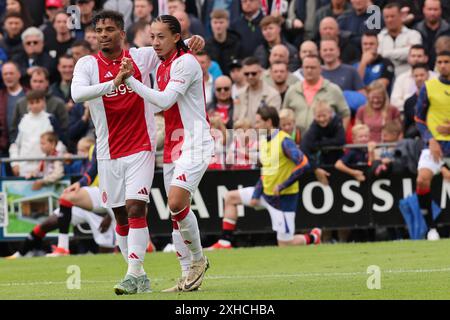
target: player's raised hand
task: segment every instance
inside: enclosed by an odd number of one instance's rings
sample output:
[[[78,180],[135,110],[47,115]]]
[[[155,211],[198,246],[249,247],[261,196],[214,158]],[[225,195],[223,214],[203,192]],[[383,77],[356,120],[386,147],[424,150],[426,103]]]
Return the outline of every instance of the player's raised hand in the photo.
[[[191,37],[188,43],[189,48],[195,53],[203,49],[205,45],[205,41],[201,36],[195,35]]]

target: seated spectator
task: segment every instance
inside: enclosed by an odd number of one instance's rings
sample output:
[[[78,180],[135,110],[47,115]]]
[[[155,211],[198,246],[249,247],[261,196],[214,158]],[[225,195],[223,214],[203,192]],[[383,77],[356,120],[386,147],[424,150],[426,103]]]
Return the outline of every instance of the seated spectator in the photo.
[[[278,44],[280,45],[275,45],[272,49],[270,53],[269,60],[270,65],[268,70],[263,71],[262,79],[268,84],[273,87],[276,88],[272,75],[271,70],[271,66],[276,63],[283,63],[288,67],[289,59],[289,52],[286,46],[282,44]],[[287,69],[287,77],[286,82],[288,86],[294,84],[299,80]]]
[[[285,27],[287,31],[293,39],[293,43],[297,46],[301,44],[305,40],[309,40],[313,39],[314,35],[314,28],[316,16],[314,15],[319,8],[319,1],[303,0],[297,0],[295,1],[291,1],[289,5],[287,18],[285,23]]]
[[[429,59],[428,64],[430,69],[434,68],[436,57],[436,53],[434,52],[434,48],[436,40],[442,35],[450,32],[450,27],[449,23],[442,18],[442,8],[440,0],[425,0],[423,8],[424,19],[416,24],[413,28],[421,34],[423,41],[424,46],[426,50],[429,54]]]
[[[78,142],[77,147],[77,151],[76,155],[79,156],[86,157],[86,160],[71,160],[72,153],[66,153],[64,156],[68,159],[64,161],[64,171],[66,175],[82,175],[88,170],[89,160],[89,154],[91,149],[95,144],[95,139],[91,137],[82,137]]]
[[[64,101],[48,92],[49,86],[49,75],[47,70],[43,68],[37,67],[33,69],[31,76],[30,84],[31,90],[39,90],[46,93],[45,111],[55,116],[56,119],[61,130],[58,134],[61,141],[65,142],[65,138],[64,134],[66,133],[68,126],[68,113]],[[11,141],[14,141],[17,135],[19,123],[24,115],[28,113],[27,108],[28,103],[26,98],[21,98],[17,103],[14,112],[12,123],[10,130],[10,137]]]
[[[233,100],[237,98],[237,95],[240,89],[244,88],[247,84],[246,78],[243,73],[242,69],[242,65],[240,61],[236,59],[234,59],[229,65],[228,67],[230,71],[230,79],[231,77],[233,83],[232,88],[232,96]]]
[[[393,106],[397,107],[399,111],[403,111],[403,107],[406,100],[415,93],[417,92],[416,84],[411,70],[409,70],[396,77],[393,88],[391,96],[391,102]],[[428,64],[428,56],[425,49],[422,45],[415,45],[410,48],[408,56],[408,62],[409,68],[417,64]],[[435,78],[439,75],[431,70],[430,74],[430,78]]]
[[[173,16],[176,17],[180,24],[181,28],[181,37],[184,41],[185,40],[189,38],[193,36],[190,30],[190,20],[188,14],[184,11],[178,11],[180,10],[173,12]]]
[[[262,32],[264,39],[263,43],[256,48],[254,54],[260,61],[262,67],[266,69],[270,66],[269,57],[274,46],[282,44],[288,49],[288,60],[289,70],[293,72],[293,71],[297,70],[299,66],[298,53],[297,49],[291,44],[282,38],[281,27],[282,22],[280,17],[270,16],[266,16],[261,20],[260,24]]]
[[[39,190],[43,187],[50,184],[54,184],[64,176],[64,168],[62,160],[41,160],[39,163],[38,169],[26,175],[25,179],[40,178],[33,182],[32,190]],[[59,155],[56,148],[58,143],[58,136],[53,132],[45,132],[40,135],[40,148],[45,157],[54,157]]]
[[[87,136],[90,137],[95,137],[95,129],[91,117],[89,108],[87,102],[83,103],[79,103],[74,105],[72,109],[69,110],[69,125],[67,135],[67,147],[70,152],[74,152],[75,147],[80,139]]]
[[[342,32],[346,32],[350,34],[349,39],[355,47],[360,48],[361,42],[361,38],[364,32],[369,30],[366,22],[370,20],[373,14],[366,9],[372,4],[370,0],[352,0],[351,3],[352,8],[340,15],[337,20],[339,28]]]
[[[255,131],[252,127],[251,122],[247,119],[242,119],[234,122],[234,127],[232,140],[226,154],[226,164],[229,165],[231,170],[246,170],[255,168],[257,162],[258,152],[258,140],[255,134],[254,136]]]
[[[213,11],[218,10],[224,10],[228,13],[229,17],[229,22],[233,22],[240,16],[241,12],[241,0],[231,0],[227,1],[217,0],[204,0],[202,7],[198,9],[193,1],[186,3],[187,7],[186,11],[192,13],[195,15],[200,16],[203,23],[206,34],[206,38],[209,39],[213,36],[211,21],[211,16]],[[194,10],[189,10],[189,4],[197,8]]]
[[[382,176],[380,175],[386,176],[392,173],[392,169],[393,163],[395,156],[395,151],[396,147],[386,147],[376,148],[376,142],[368,142],[368,160],[371,165],[371,172],[377,177]],[[401,123],[398,121],[391,121],[386,123],[382,130],[382,143],[396,143],[401,140],[403,136],[402,131],[403,129]]]
[[[242,40],[241,46],[242,52],[242,57],[248,57],[253,56],[255,50],[258,46],[262,44],[264,39],[260,27],[260,23],[264,16],[264,14],[261,9],[261,0],[241,0],[241,9],[242,13],[240,17],[235,20],[231,25],[231,29],[237,32]]]
[[[401,6],[397,3],[393,2],[386,5],[383,10],[383,16],[386,26],[378,35],[379,44],[378,53],[382,55],[383,57],[391,60],[395,67],[395,75],[398,76],[409,69],[407,61],[409,49],[414,45],[423,43],[419,32],[410,29],[404,26],[401,16]]]
[[[319,56],[319,52],[316,43],[310,40],[308,40],[303,42],[300,46],[299,53],[301,64],[306,56]],[[301,67],[292,74],[296,77],[301,81],[303,81],[304,80],[303,71]]]
[[[248,57],[243,62],[243,72],[247,80],[248,85],[239,91],[235,103],[233,121],[236,121],[245,118],[249,119],[253,127],[255,121],[255,117],[258,109],[263,106],[268,106],[273,107],[279,111],[281,107],[281,97],[277,91],[265,83],[262,79],[262,69],[259,60],[255,57]]]
[[[133,22],[130,27],[126,28],[127,38],[130,43],[133,38],[136,28],[138,23],[142,25],[142,22],[149,24],[152,22],[153,18],[152,13],[154,8],[152,0],[134,0],[134,5],[132,19],[133,17]],[[85,38],[87,41],[86,37]]]
[[[361,41],[362,53],[361,60],[353,65],[357,70],[365,86],[368,86],[372,81],[378,80],[382,82],[390,93],[395,73],[395,68],[392,62],[378,54],[378,38],[376,33],[372,32],[367,32],[363,34]]]
[[[305,134],[302,140],[300,149],[306,154],[312,167],[316,168],[322,165],[334,165],[337,160],[341,158],[343,154],[342,150],[323,150],[324,147],[332,147],[343,146],[346,141],[346,134],[340,118],[333,110],[328,102],[322,100],[318,100],[315,105],[314,110],[314,120],[309,129]]]
[[[390,105],[389,98],[385,87],[381,82],[375,81],[367,88],[367,93],[368,101],[366,105],[358,109],[355,119],[355,124],[366,124],[370,129],[370,140],[378,143],[382,141],[382,128],[387,122],[393,120],[400,121],[400,113],[396,107]]]
[[[213,36],[206,41],[204,50],[208,53],[212,60],[216,61],[220,66],[225,75],[230,75],[229,65],[234,59],[238,59],[242,57],[241,52],[241,39],[238,33],[228,29],[230,23],[229,18],[229,14],[226,10],[220,9],[212,11],[210,18],[211,18],[211,27]]]
[[[84,40],[86,40],[90,45],[91,51],[93,52],[97,52],[99,51],[99,47],[97,38],[95,30],[91,25],[91,27],[87,27],[85,31],[85,35]],[[72,44],[71,49],[73,46]]]
[[[7,157],[9,146],[11,141],[8,133],[11,127],[12,127],[14,111],[18,100],[25,96],[25,91],[20,82],[21,75],[20,74],[20,70],[17,64],[13,61],[5,62],[1,70],[1,74],[5,85],[5,89],[0,89],[0,113],[2,114],[0,124],[0,152],[1,156]]]
[[[43,157],[44,155],[40,148],[40,135],[45,132],[58,132],[59,128],[56,118],[45,111],[46,103],[45,97],[46,97],[45,91],[39,90],[32,90],[27,93],[26,99],[29,112],[20,120],[18,128],[18,133],[17,137],[10,147],[9,152],[11,158],[36,157]],[[19,162],[13,162],[11,163],[13,174],[16,176],[26,176],[36,171],[39,167],[39,162],[33,161],[23,161]]]
[[[321,40],[326,39],[334,39],[338,45],[342,62],[348,64],[352,64],[360,58],[361,53],[361,49],[353,44],[349,39],[350,33],[348,32],[342,32],[339,30],[339,26],[335,18],[327,17],[320,21],[319,34],[317,40],[317,44],[320,44]]]
[[[356,169],[352,169],[351,166],[358,165],[367,165],[368,161],[368,154],[367,150],[362,149],[358,148],[352,148],[335,163],[335,168],[338,170],[351,176],[356,180],[360,182],[365,182],[366,178],[363,171]],[[370,130],[368,126],[364,124],[356,124],[352,129],[352,139],[355,144],[367,144],[370,140]]]
[[[317,100],[323,100],[330,101],[333,109],[341,118],[346,129],[350,121],[350,110],[339,87],[321,76],[321,62],[318,56],[306,56],[303,61],[303,68],[305,80],[289,87],[283,103],[283,108],[289,108],[294,111],[296,118],[296,126],[300,128],[301,134],[304,135],[309,128],[314,119],[314,102]]]
[[[71,82],[73,77],[73,73],[75,65],[75,62],[72,56],[66,55],[59,56],[57,68],[61,80],[52,84],[49,89],[50,94],[63,100],[66,104],[70,103],[74,104],[71,98]],[[68,111],[71,107],[66,107]]]
[[[214,140],[215,145],[214,150],[214,154],[211,159],[208,168],[210,170],[225,170],[225,157],[226,135],[226,129],[225,125],[222,120],[220,114],[216,113],[209,117],[211,129],[211,134]]]
[[[191,34],[199,35],[204,37],[205,35],[205,31],[202,22],[192,14],[187,14],[186,12],[186,8],[185,1],[181,0],[167,0],[167,4],[168,14],[173,15],[175,15],[175,12],[185,12],[188,23],[188,32]]]
[[[29,8],[28,8],[23,0],[9,0],[4,2],[6,2],[6,15],[9,13],[19,13],[24,23],[25,28],[27,28],[34,24],[32,23],[34,22],[31,16]]]
[[[24,51],[12,57],[12,60],[16,62],[21,68],[22,79],[23,83],[28,83],[32,73],[38,66],[46,68],[53,79],[56,72],[55,60],[44,50],[44,37],[42,31],[34,27],[30,27],[22,33],[21,37],[24,49]]]
[[[324,62],[322,69],[322,76],[326,79],[339,86],[342,91],[358,91],[364,94],[364,85],[356,69],[349,65],[342,63],[340,59],[340,50],[335,40],[331,39],[323,39],[320,44],[320,51],[321,57]]]
[[[68,14],[64,10],[58,12],[55,17],[53,24],[55,34],[46,38],[45,39],[45,50],[49,53],[52,58],[57,60],[59,57],[67,53],[68,50],[71,46],[74,41],[74,38],[71,31],[68,26],[69,18]]]
[[[210,116],[214,116],[218,114],[221,120],[226,127],[226,128],[231,129],[233,128],[233,117],[234,107],[233,100],[231,94],[231,90],[232,82],[230,78],[226,76],[222,76],[216,79],[214,87],[215,92],[213,100],[207,107],[207,111]]]
[[[206,102],[207,105],[211,103],[213,99],[214,93],[214,82],[215,80],[212,74],[210,74],[209,70],[211,63],[211,59],[208,54],[204,51],[200,51],[195,54],[195,56],[201,67],[203,74],[204,89]]]
[[[299,146],[300,146],[301,138],[301,134],[300,129],[296,127],[295,122],[295,116],[294,112],[290,109],[285,108],[287,109],[284,109],[280,110],[279,114],[280,124],[280,129],[289,134],[295,143]]]
[[[45,3],[45,13],[44,20],[42,24],[39,28],[43,31],[45,40],[46,39],[51,37],[55,37],[56,32],[53,26],[56,14],[62,9],[64,8],[64,5],[62,0],[46,0]]]
[[[134,47],[139,48],[151,45],[151,41],[150,36],[151,25],[147,22],[143,20],[141,20],[133,24],[133,25],[130,30],[131,41],[130,42],[130,47]]]
[[[421,63],[423,64],[417,64],[413,66],[412,73],[416,85],[417,91],[410,97],[406,100],[403,108],[404,112],[404,138],[413,138],[420,137],[420,133],[416,127],[415,116],[415,111],[417,103],[420,90],[425,83],[430,77],[430,72],[427,64]]]
[[[343,14],[346,10],[352,9],[350,3],[346,0],[332,0],[327,4],[322,6],[316,11],[315,18],[315,22],[313,30],[313,37],[317,37],[319,30],[319,26],[320,22],[324,20],[327,17],[331,17],[337,20],[339,16]]]
[[[10,59],[23,51],[23,47],[22,43],[21,34],[24,28],[24,23],[20,14],[15,12],[10,12],[5,15],[3,22],[3,37],[0,41],[0,46],[5,52],[9,60]]]
[[[95,14],[94,7],[95,9],[95,0],[75,0],[76,4],[78,7],[80,11],[80,28],[75,29],[76,36],[75,37],[79,40],[84,39],[85,33],[86,28],[90,27],[92,25],[92,21]]]
[[[284,98],[289,86],[299,81],[293,76],[289,72],[287,64],[280,62],[276,62],[270,65],[270,77],[272,84],[271,86],[278,91],[281,97],[281,102],[283,103]],[[289,76],[290,75],[295,78],[294,83],[288,84]]]
[[[85,40],[78,40],[73,43],[71,47],[70,52],[74,59],[76,64],[77,61],[82,57],[88,55],[92,53],[90,43]]]

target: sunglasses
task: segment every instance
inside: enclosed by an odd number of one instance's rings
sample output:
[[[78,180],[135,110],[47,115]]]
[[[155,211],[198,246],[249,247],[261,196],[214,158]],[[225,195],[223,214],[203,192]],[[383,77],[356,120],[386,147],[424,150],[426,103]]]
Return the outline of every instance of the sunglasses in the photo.
[[[253,77],[254,77],[259,73],[257,72],[246,72],[243,74],[247,77],[249,77],[251,75]]]
[[[28,41],[30,42],[25,42],[25,44],[29,46],[32,45],[38,45],[39,43],[39,41]]]
[[[230,87],[218,87],[217,86],[216,91],[220,92],[223,91],[228,92],[230,89]]]

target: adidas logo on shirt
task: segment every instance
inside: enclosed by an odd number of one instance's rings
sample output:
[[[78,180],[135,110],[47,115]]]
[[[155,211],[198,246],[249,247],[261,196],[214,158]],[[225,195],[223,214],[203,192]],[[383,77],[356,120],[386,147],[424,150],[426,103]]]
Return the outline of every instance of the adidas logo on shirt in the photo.
[[[108,71],[104,77],[105,78],[113,78],[114,77],[112,73],[109,71]]]

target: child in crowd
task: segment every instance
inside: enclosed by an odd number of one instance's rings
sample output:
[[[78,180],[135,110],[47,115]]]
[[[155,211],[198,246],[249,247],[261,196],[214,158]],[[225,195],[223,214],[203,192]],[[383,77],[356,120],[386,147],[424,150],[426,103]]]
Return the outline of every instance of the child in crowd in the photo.
[[[295,122],[295,115],[293,110],[292,109],[284,108],[286,109],[282,109],[279,113],[280,123],[280,129],[289,134],[296,144],[299,146],[301,141],[301,136],[300,129],[296,127]]]
[[[42,157],[45,155],[40,147],[40,138],[42,133],[47,132],[58,132],[59,128],[55,117],[45,111],[46,107],[46,93],[41,90],[32,90],[28,92],[26,97],[28,105],[29,112],[24,115],[18,126],[18,134],[15,142],[10,145],[9,152],[11,158],[38,157]],[[29,175],[37,170],[40,164],[39,161],[21,161],[19,162],[12,162],[12,171],[15,176],[25,176]],[[59,147],[58,151],[62,151]]]
[[[40,190],[43,186],[55,183],[59,180],[64,176],[64,171],[63,162],[59,160],[42,160],[39,162],[39,166],[37,170],[31,173],[26,176],[27,179],[36,178],[40,178],[33,183],[32,190]],[[53,132],[46,132],[40,135],[40,146],[41,150],[45,155],[47,157],[54,157],[59,155],[56,149],[58,143],[58,139],[57,135]]]
[[[208,167],[209,170],[225,170],[224,152],[226,144],[226,127],[221,118],[220,114],[217,113],[210,116],[211,135],[212,135],[215,142],[215,154],[212,156],[211,161]]]
[[[364,149],[360,149],[356,148],[352,149],[348,152],[335,163],[335,168],[340,171],[350,175],[355,179],[360,182],[366,181],[366,178],[363,171],[357,169],[353,169],[349,166],[368,163],[368,152]],[[368,144],[370,135],[370,130],[368,126],[364,124],[356,124],[352,129],[352,136],[354,144]]]
[[[257,162],[257,154],[258,142],[256,130],[252,129],[251,122],[247,119],[241,119],[234,122],[233,138],[227,153],[227,159],[226,164],[231,166],[230,169],[235,170],[242,170],[254,168]]]
[[[88,158],[91,147],[95,144],[95,140],[91,137],[82,137],[77,144],[77,156],[87,157],[85,160],[70,160],[72,154],[66,152],[65,156],[69,160],[65,160],[64,171],[66,175],[82,175],[87,170],[87,166],[89,162]]]

